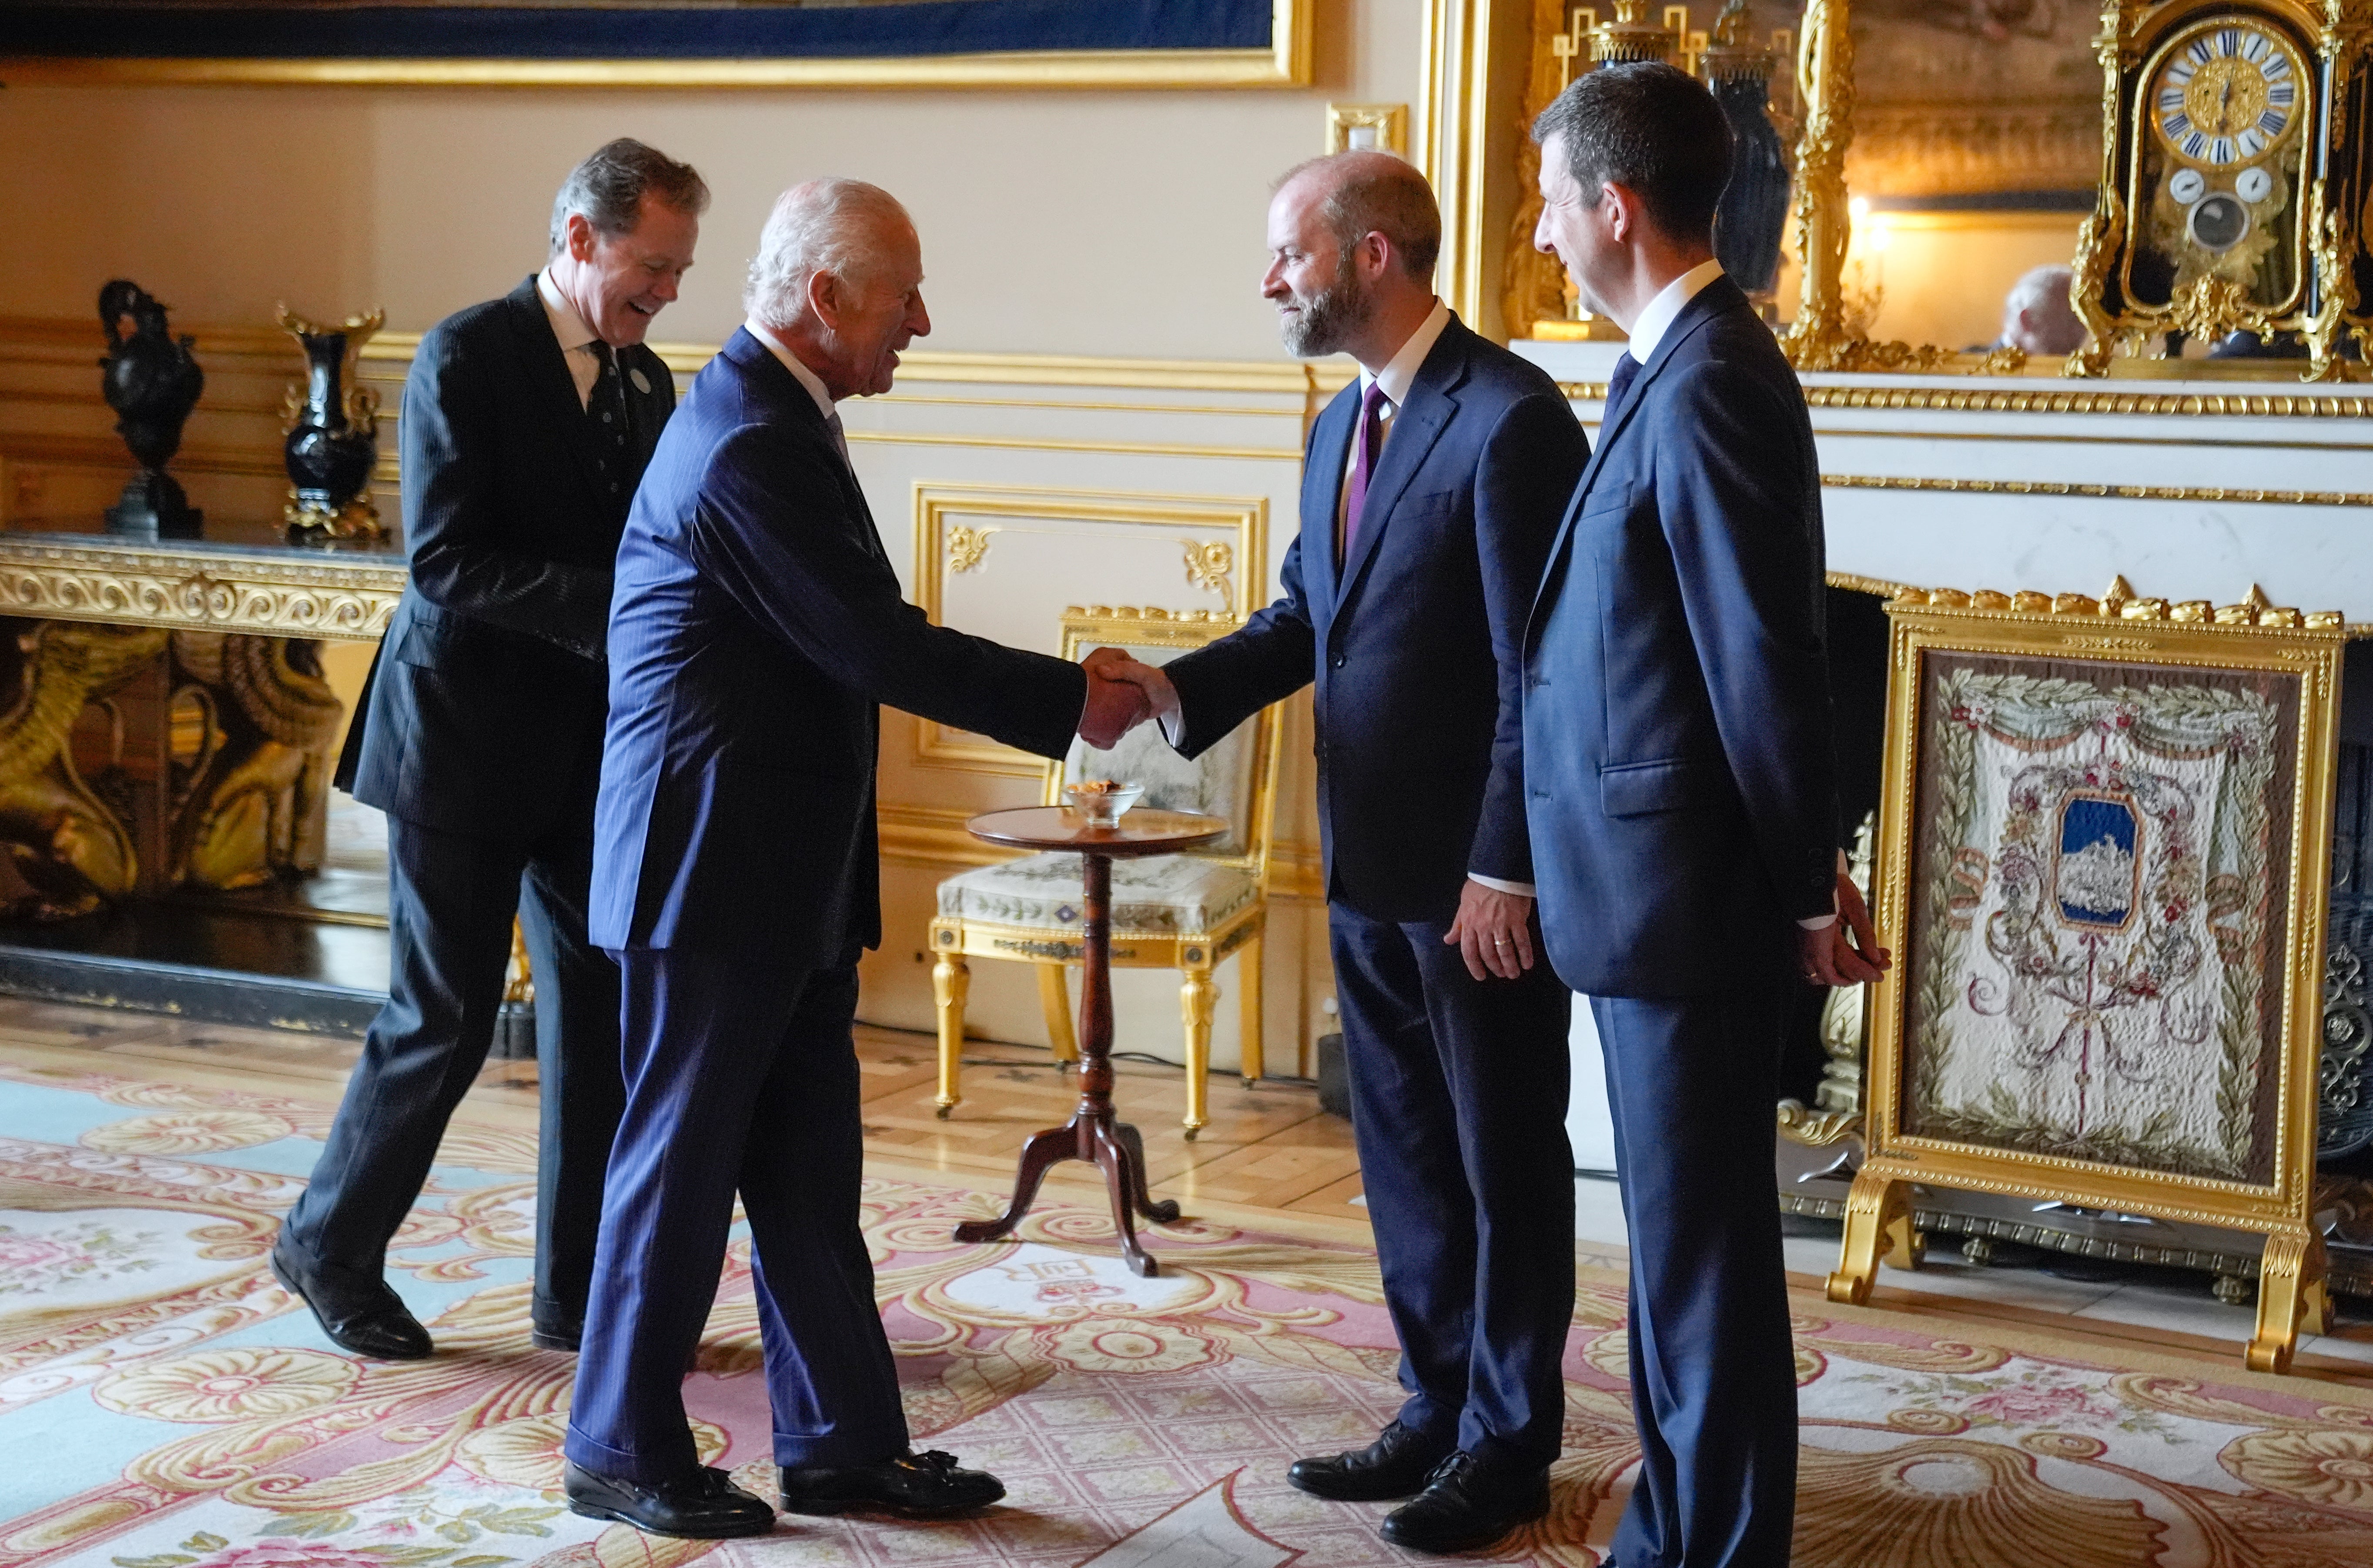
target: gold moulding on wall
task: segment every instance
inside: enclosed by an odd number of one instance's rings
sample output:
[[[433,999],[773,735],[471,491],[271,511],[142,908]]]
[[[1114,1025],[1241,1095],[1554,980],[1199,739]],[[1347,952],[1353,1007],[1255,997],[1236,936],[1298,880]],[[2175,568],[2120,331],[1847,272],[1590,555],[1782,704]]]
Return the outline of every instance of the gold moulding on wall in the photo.
[[[1175,561],[1183,588],[1218,600],[1219,617],[1266,601],[1268,499],[1263,497],[1082,490],[918,480],[914,483],[913,584],[916,601],[933,623],[942,623],[947,587],[951,579],[996,572],[1001,537],[1057,533],[1074,538],[1104,525],[1132,545],[1144,544]],[[1043,761],[996,742],[918,717],[914,721],[914,760],[918,766],[1014,777],[1038,777]]]

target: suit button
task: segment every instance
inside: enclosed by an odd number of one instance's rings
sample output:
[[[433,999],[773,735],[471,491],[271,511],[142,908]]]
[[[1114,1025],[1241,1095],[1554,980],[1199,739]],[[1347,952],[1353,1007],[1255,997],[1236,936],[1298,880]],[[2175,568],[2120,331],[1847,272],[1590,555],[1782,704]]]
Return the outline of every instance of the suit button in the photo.
[[[1334,658],[1332,661],[1332,667],[1339,670],[1344,668],[1347,662],[1347,656],[1338,653]]]

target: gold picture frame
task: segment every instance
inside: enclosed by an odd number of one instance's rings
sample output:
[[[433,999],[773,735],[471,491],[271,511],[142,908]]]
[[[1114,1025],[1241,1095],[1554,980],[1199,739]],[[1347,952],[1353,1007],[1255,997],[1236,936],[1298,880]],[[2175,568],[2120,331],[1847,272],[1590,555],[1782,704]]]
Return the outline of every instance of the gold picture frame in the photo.
[[[1328,103],[1326,107],[1326,133],[1324,151],[1329,155],[1357,148],[1379,150],[1406,158],[1408,106],[1401,103],[1381,104],[1354,104]]]
[[[1314,0],[1272,0],[1271,42],[1268,48],[1022,51],[935,55],[666,59],[474,58],[149,58],[0,54],[0,81],[63,85],[302,85],[309,86],[720,88],[1212,88],[1308,86],[1311,80]]]
[[[2327,880],[2341,662],[2348,634],[2336,612],[2307,615],[2250,598],[2226,607],[2141,598],[2120,579],[2099,602],[2078,595],[1904,591],[1888,604],[1892,625],[1876,918],[1897,959],[1870,996],[1864,1161],[1851,1188],[1832,1301],[1866,1302],[1878,1261],[1914,1266],[1913,1188],[1951,1187],[2257,1232],[2266,1235],[2250,1368],[2283,1371],[2299,1334],[2320,1332],[2328,1315],[2321,1242],[2311,1220]]]

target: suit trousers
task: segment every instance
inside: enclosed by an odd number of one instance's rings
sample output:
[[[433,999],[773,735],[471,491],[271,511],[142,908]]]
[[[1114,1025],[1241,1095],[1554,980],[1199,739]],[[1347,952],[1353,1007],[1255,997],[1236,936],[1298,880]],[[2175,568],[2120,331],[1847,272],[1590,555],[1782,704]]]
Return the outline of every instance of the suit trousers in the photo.
[[[908,1439],[894,1363],[876,1303],[859,1212],[862,1158],[859,1078],[851,1033],[859,985],[854,962],[799,973],[750,954],[668,947],[621,951],[627,1103],[609,1169],[597,1270],[602,1281],[588,1316],[565,1450],[570,1460],[604,1474],[654,1485],[686,1475],[698,1463],[680,1390],[719,1286],[737,1189],[751,1228],[753,1273],[778,1465],[869,1464],[906,1452]]]
[[[1474,980],[1442,921],[1377,921],[1338,901],[1330,905],[1330,930],[1358,1153],[1389,1311],[1403,1352],[1399,1380],[1409,1395],[1397,1418],[1409,1428],[1496,1465],[1543,1470],[1560,1455],[1565,1413],[1562,1361],[1573,1305],[1573,1164],[1564,1120],[1568,1105],[1571,996],[1542,957],[1518,980]]]
[[[385,1247],[419,1195],[453,1109],[484,1066],[497,1022],[516,914],[535,980],[540,1103],[534,1324],[573,1333],[581,1319],[591,1276],[602,1177],[625,1092],[617,1065],[618,974],[612,959],[586,940],[591,839],[590,808],[528,844],[490,841],[389,817],[391,998],[373,1023],[309,1187],[291,1211],[283,1230],[324,1310],[368,1301],[383,1276]]]
[[[1724,989],[1682,999],[1592,998],[1604,1058],[1631,1254],[1629,1333],[1632,1398],[1642,1453],[1637,1482],[1612,1546],[1619,1568],[1785,1568],[1790,1555],[1797,1448],[1795,1380],[1772,1159],[1782,1019],[1793,977],[1777,964],[1746,966]]]

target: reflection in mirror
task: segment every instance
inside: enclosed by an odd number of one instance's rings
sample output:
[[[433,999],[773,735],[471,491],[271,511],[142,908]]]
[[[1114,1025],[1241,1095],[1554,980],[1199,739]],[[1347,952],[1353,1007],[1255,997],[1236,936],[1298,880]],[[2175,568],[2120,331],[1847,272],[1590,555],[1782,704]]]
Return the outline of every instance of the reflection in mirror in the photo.
[[[1687,7],[1622,0],[1594,7],[1536,0],[1526,121],[1578,73],[1612,59],[1665,58],[1709,81],[1739,128],[1746,180],[1726,194],[1716,239],[1724,262],[1780,326],[1798,317],[1803,240],[1787,214],[1806,193],[1789,194],[1809,112],[1849,134],[1835,212],[1818,191],[1812,203],[1820,230],[1852,229],[1839,263],[1838,322],[1801,359],[1810,367],[1853,360],[1834,353],[1846,341],[1933,345],[1945,352],[2017,347],[2045,362],[2064,357],[2083,331],[2062,298],[2039,298],[2064,284],[2078,228],[2092,202],[2101,155],[2100,72],[2090,41],[2098,16],[2087,0],[1853,0],[1846,38],[1824,42],[1818,29],[1837,8],[1742,0]],[[1502,313],[1512,334],[1571,339],[1621,335],[1583,311],[1554,262],[1531,250],[1537,153],[1526,141],[1520,148],[1523,199],[1511,231]],[[1754,270],[1748,257],[1776,254],[1768,240],[1776,215],[1781,242],[1769,275]],[[1918,352],[1895,350],[1906,369]],[[1835,78],[1821,103],[1825,70]]]

